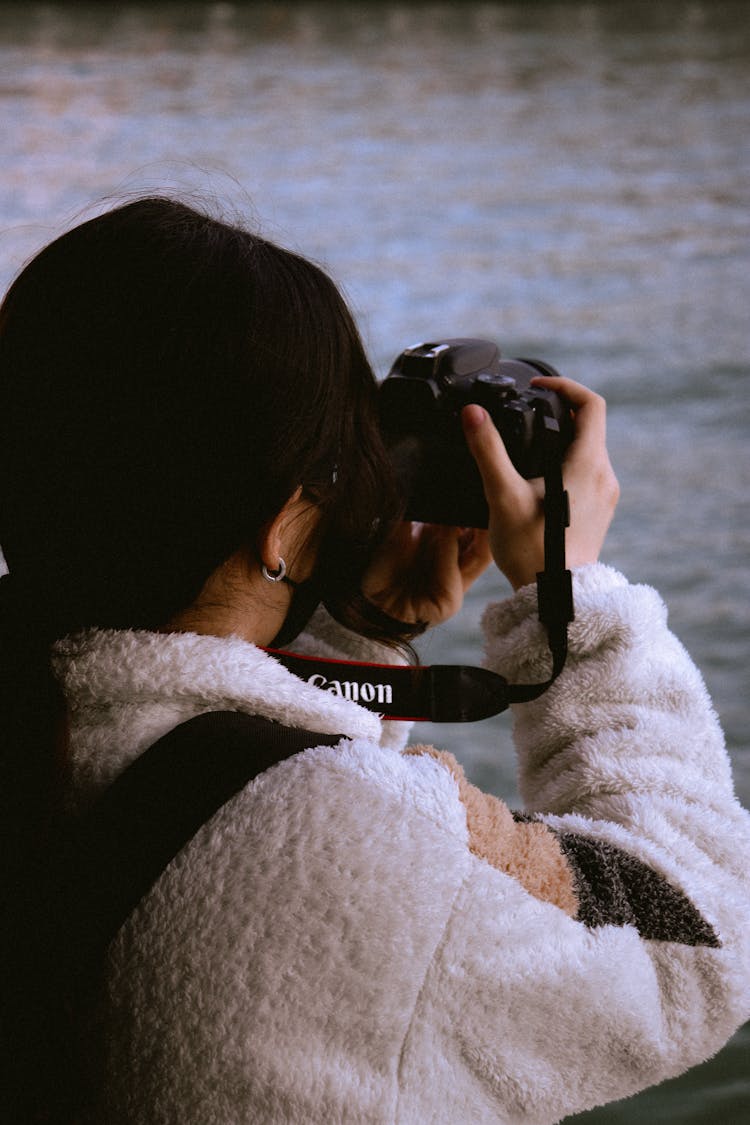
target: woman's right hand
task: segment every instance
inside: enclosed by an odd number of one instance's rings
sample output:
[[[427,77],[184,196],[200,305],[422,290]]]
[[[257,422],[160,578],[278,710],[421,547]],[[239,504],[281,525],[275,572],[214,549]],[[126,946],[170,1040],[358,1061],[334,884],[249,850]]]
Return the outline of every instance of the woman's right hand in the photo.
[[[534,582],[538,573],[544,569],[544,484],[542,479],[527,481],[514,468],[498,432],[487,412],[475,403],[462,410],[462,423],[468,446],[479,468],[490,513],[489,524],[490,547],[496,563],[515,589]],[[531,384],[558,392],[570,406],[575,418],[575,436],[567,451],[563,466],[564,483],[569,496],[571,524],[566,532],[566,560],[569,568],[597,561],[619,497],[619,487],[606,450],[606,405],[602,397],[568,378],[539,376]]]

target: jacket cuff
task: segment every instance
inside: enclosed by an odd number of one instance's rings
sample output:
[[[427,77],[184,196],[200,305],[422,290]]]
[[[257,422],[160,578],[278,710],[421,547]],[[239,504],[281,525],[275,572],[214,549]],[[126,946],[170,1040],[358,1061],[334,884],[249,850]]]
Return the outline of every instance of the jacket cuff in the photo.
[[[647,620],[651,626],[657,623],[663,627],[666,623],[666,610],[657,592],[649,586],[631,586],[620,572],[601,563],[593,563],[573,569],[573,596],[575,617],[568,630],[568,651],[570,660],[575,661],[605,647],[619,647],[631,644],[636,633],[641,632]],[[485,636],[485,665],[512,682],[534,682],[549,675],[551,661],[546,632],[538,618],[536,585],[527,585],[503,602],[488,604],[481,621]]]

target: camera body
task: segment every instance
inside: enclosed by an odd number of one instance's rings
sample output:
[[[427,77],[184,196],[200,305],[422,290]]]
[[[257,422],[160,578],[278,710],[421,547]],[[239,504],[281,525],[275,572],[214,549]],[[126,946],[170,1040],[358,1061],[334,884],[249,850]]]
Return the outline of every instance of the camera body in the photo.
[[[572,441],[573,428],[569,407],[557,393],[529,385],[534,375],[558,375],[552,366],[535,359],[502,359],[498,347],[490,341],[470,338],[454,338],[412,346],[399,355],[379,390],[380,421],[386,445],[406,501],[405,518],[425,522],[471,527],[488,527],[488,511],[481,478],[462,431],[459,412],[467,403],[477,403],[487,410],[501,436],[515,469],[527,480],[544,475],[544,433],[548,418],[559,426],[561,451]]]

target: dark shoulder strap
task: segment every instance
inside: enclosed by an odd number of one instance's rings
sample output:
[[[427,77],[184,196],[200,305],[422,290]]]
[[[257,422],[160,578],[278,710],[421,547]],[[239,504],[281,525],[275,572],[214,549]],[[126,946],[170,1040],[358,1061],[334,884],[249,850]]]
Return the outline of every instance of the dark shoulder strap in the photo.
[[[335,744],[341,737],[288,727],[237,712],[212,712],[180,724],[139,756],[115,781],[87,813],[60,834],[54,845],[28,867],[27,877],[3,905],[9,928],[25,961],[39,979],[49,975],[51,988],[60,980],[74,991],[94,975],[107,947],[129,915],[169,863],[198,830],[239,789],[274,764],[316,744]]]
[[[211,816],[250,781],[275,764],[311,746],[337,743],[341,735],[327,735],[285,726],[257,717],[235,712],[211,712],[182,723],[142,754],[113,784],[74,832],[70,860],[65,862],[65,878],[72,880],[72,886],[60,888],[69,901],[87,905],[78,915],[83,929],[74,944],[80,950],[102,951],[173,858]]]
[[[99,976],[107,947],[129,915],[180,850],[225,802],[268,767],[309,747],[338,742],[342,736],[291,728],[236,712],[212,712],[179,725],[147,750],[112,784],[103,797],[34,864],[30,862],[26,879],[0,902],[0,1121],[60,1123],[74,1120],[73,1106],[79,1090],[79,1064],[74,1043],[76,1015]]]

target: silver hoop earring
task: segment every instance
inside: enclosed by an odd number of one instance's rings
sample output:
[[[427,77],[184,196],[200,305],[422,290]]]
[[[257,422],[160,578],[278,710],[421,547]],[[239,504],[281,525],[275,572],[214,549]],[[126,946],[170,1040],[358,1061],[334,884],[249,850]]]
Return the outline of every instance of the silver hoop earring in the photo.
[[[268,569],[266,565],[262,564],[261,570],[264,578],[269,582],[276,583],[283,580],[286,574],[286,564],[283,558],[279,557],[278,569],[272,571]]]

